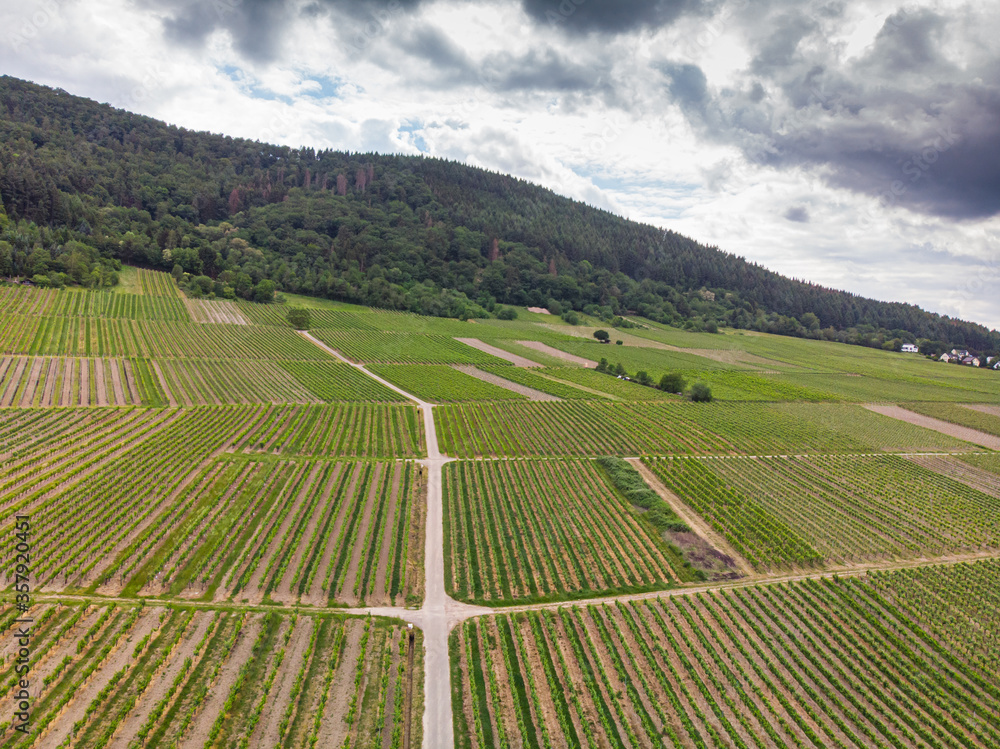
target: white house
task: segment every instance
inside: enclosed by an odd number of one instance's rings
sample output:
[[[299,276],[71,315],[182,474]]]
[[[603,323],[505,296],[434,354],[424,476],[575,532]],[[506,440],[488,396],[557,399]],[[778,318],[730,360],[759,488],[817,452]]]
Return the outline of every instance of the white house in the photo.
[[[919,348],[914,344],[905,343],[901,347],[901,351],[907,353],[919,353]]]
[[[946,353],[943,353],[939,358],[939,360],[948,363],[946,362],[951,362],[955,357],[950,354]]]

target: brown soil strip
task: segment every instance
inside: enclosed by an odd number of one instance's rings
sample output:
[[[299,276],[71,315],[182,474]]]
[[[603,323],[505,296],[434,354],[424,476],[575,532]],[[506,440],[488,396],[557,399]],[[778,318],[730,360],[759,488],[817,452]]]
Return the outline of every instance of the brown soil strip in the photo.
[[[515,341],[520,345],[563,360],[588,368],[596,368],[597,363],[590,360],[557,349],[540,342],[534,341],[522,341]]]
[[[80,636],[89,630],[104,611],[106,607],[100,606],[93,606],[85,613],[69,632],[52,645],[36,664],[31,667],[32,681],[36,684],[44,684],[44,679],[50,675],[67,654],[75,656],[76,652],[76,644]],[[16,645],[18,641],[11,636],[12,642]]]
[[[94,366],[96,389],[97,406],[108,406],[108,400],[106,384],[105,380],[104,363],[101,359],[90,360]]]
[[[114,397],[117,405],[127,405],[127,401],[125,396],[117,360],[110,360],[108,363],[110,367],[113,391]]]
[[[271,595],[274,600],[284,603],[295,603],[297,596],[291,592],[291,580],[298,569],[304,555],[311,550],[310,542],[317,527],[321,527],[326,521],[330,508],[330,496],[340,478],[345,466],[341,464],[334,467],[333,471],[328,475],[320,497],[313,510],[313,514],[307,522],[296,548],[288,564],[283,578]],[[313,542],[317,544],[322,543],[322,538],[317,536]]]
[[[131,402],[136,405],[140,405],[140,399],[134,371],[132,366],[132,362],[128,360],[122,360],[128,390],[131,397]]]
[[[151,363],[152,367],[159,381],[160,385],[166,396],[170,407],[177,407],[178,404],[167,383],[158,363],[152,360]]]
[[[609,704],[617,702],[621,705],[632,731],[639,737],[644,736],[644,728],[631,699],[626,698],[626,688],[613,664],[607,647],[597,630],[594,617],[600,616],[600,612],[591,609],[583,611],[579,621],[587,637],[581,636],[581,641],[591,654],[594,660],[602,664],[608,684],[600,684],[600,688]],[[612,709],[613,717],[617,725],[621,726],[621,717]],[[654,717],[656,712],[651,710],[651,706],[646,704],[646,708]],[[631,669],[626,665],[626,673]],[[623,658],[623,662],[627,663],[627,659]],[[586,643],[589,636],[590,643]],[[641,688],[637,688],[641,695]]]
[[[458,341],[485,353],[492,355],[510,362],[515,366],[525,368],[536,368],[544,366],[542,365],[523,357],[488,344],[478,339],[470,338],[454,338]]]
[[[135,645],[158,625],[160,614],[165,610],[161,608],[148,608],[138,618],[130,631],[120,637],[116,646],[83,687],[78,690],[68,705],[51,725],[50,730],[41,734],[42,746],[60,746],[69,734],[75,723],[83,718],[87,707],[117,672],[130,664]]]
[[[370,605],[392,605],[386,585],[388,574],[388,566],[390,550],[395,538],[396,525],[393,521],[400,498],[400,488],[404,467],[403,463],[397,463],[385,512],[385,526],[383,532],[379,558],[375,574],[375,581],[372,598],[368,601]],[[399,518],[397,522],[404,523],[406,518]],[[396,550],[397,555],[401,550]]]
[[[364,622],[356,619],[346,622],[346,637],[344,651],[332,681],[318,735],[317,747],[342,747],[350,728],[345,720],[353,694],[353,679],[357,671],[357,665],[360,652],[360,642],[364,627]],[[381,653],[370,652],[369,657],[378,657],[381,661]],[[273,744],[262,744],[261,747],[273,746]],[[391,720],[391,714],[386,717]]]
[[[259,722],[250,740],[250,746],[265,749],[271,749],[277,745],[281,721],[291,700],[291,688],[301,668],[305,651],[309,643],[315,623],[313,617],[300,617],[296,625],[285,651],[284,657],[274,680]]]
[[[358,575],[365,547],[364,540],[371,524],[382,478],[386,469],[386,465],[378,464],[372,474],[370,487],[358,528],[350,561],[344,581],[342,590],[338,591],[338,599],[353,605],[358,602],[358,597],[354,595],[353,588]]]
[[[14,398],[24,370],[27,367],[28,358],[18,358],[12,374],[9,377],[7,388],[2,400],[0,403],[0,407],[10,407]]]
[[[126,749],[147,719],[151,711],[167,694],[187,658],[192,657],[195,649],[203,637],[209,625],[216,616],[216,612],[202,611],[195,614],[186,632],[158,673],[153,676],[147,689],[141,696],[127,717],[123,722],[109,745],[109,749]]]
[[[735,551],[724,537],[665,486],[655,474],[639,459],[628,459],[629,463],[636,469],[647,484],[655,492],[669,505],[676,515],[698,535],[710,544],[718,551],[734,560],[737,569],[744,575],[751,576],[755,573],[752,566]]]
[[[563,733],[555,706],[551,689],[548,687],[546,673],[540,658],[534,633],[527,617],[512,617],[511,621],[514,626],[519,628],[524,644],[521,656],[527,664],[538,689],[537,694],[541,710],[541,726],[549,735],[557,740]],[[532,704],[532,710],[537,707]]]
[[[90,370],[88,360],[84,359],[77,359],[77,365],[80,370],[79,401],[79,405],[84,406],[90,405],[90,391],[89,384]]]
[[[210,685],[208,695],[196,713],[193,723],[179,745],[183,747],[200,748],[205,746],[212,726],[217,718],[242,667],[250,657],[262,623],[262,615],[254,615],[242,626],[235,643],[220,671],[214,684]]]
[[[53,406],[53,397],[59,369],[59,361],[56,357],[50,360],[43,396],[39,404],[43,407],[49,407]]]
[[[491,384],[522,395],[533,401],[558,401],[563,400],[555,396],[503,378],[494,374],[485,372],[469,365],[451,365],[457,370]]]
[[[37,388],[44,362],[43,358],[36,358],[32,363],[28,378],[27,386],[24,391],[20,403],[21,408],[31,407],[34,399],[35,392]]]
[[[64,363],[64,369],[61,395],[58,406],[65,406],[76,405],[73,403],[72,390],[73,380],[76,360],[67,357]]]
[[[546,629],[545,634],[548,639],[549,647],[557,663],[557,671],[561,671],[561,665],[555,651],[560,650],[565,661],[566,672],[561,678],[566,694],[576,692],[580,699],[579,708],[582,712],[579,716],[579,721],[589,723],[602,746],[610,746],[603,724],[592,699],[584,686],[586,682],[579,662],[565,631],[565,625],[560,615],[553,615],[557,635],[554,639]],[[583,736],[582,727],[577,723],[578,736]],[[576,710],[570,710],[576,716]]]
[[[1000,450],[1000,437],[989,434],[910,411],[898,406],[871,404],[863,406],[868,410],[918,426],[933,430],[943,434],[993,450]]]

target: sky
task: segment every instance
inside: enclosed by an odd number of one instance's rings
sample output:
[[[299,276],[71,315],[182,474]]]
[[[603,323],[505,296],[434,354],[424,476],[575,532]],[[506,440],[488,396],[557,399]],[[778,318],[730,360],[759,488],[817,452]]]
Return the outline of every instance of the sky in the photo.
[[[292,146],[431,155],[511,174],[629,218],[676,231],[792,277],[880,299],[914,303],[930,310],[1000,328],[1000,6],[995,0],[919,2],[831,0],[245,0],[25,0],[0,4],[0,71],[183,126]]]

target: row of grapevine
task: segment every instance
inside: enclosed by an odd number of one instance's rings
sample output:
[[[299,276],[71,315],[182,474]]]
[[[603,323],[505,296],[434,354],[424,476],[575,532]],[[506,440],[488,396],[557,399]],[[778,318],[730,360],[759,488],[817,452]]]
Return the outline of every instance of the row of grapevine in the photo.
[[[0,407],[35,407],[165,405],[164,397],[154,370],[150,362],[140,359],[85,359],[50,357],[0,357]]]
[[[31,316],[74,317],[188,322],[192,318],[179,298],[160,295],[143,295],[110,291],[85,291],[74,289],[58,290],[45,290],[29,287],[0,285],[0,314]]]
[[[596,595],[607,592],[664,589],[679,581],[672,567],[680,561],[649,524],[606,484],[590,461],[478,461],[447,464],[445,468],[445,544],[446,580],[449,592],[458,599],[483,602],[539,600]]]
[[[411,463],[282,462],[274,464],[232,459],[207,469],[194,485],[190,506],[182,517],[175,517],[155,553],[126,572],[132,576],[123,591],[125,595],[166,596],[212,600],[240,599],[325,606],[336,603],[380,605],[401,605],[418,599],[423,550],[418,542],[423,501],[422,469]]]
[[[978,586],[968,600],[947,585],[938,568],[880,575],[874,579],[828,580],[755,587],[640,602],[487,617],[466,623],[452,633],[451,652],[457,678],[454,717],[458,749],[504,746],[668,747],[813,748],[990,747],[1000,742],[1000,688],[996,668],[988,671],[1000,626],[991,603],[1000,580],[995,562],[989,570],[966,565],[945,576]],[[951,636],[943,642],[924,628],[924,621],[970,620],[980,611],[989,613],[979,624],[982,647],[964,647]],[[916,585],[922,596],[920,609],[904,600]]]
[[[4,316],[0,322],[0,353],[58,356],[142,357],[147,358],[180,358],[329,361],[328,355],[287,327],[260,327],[244,325],[203,325],[195,323],[93,318],[87,317],[44,317]]]
[[[740,403],[658,403],[638,404],[594,402],[447,405],[436,410],[444,452],[462,458],[484,455],[720,454],[853,453],[880,451],[964,451],[970,449],[968,443],[851,405],[796,403],[764,404]]]
[[[526,401],[525,396],[482,380],[446,365],[371,365],[369,369],[409,393],[425,401],[440,403],[477,401]]]
[[[401,747],[404,733],[419,746],[421,734],[419,685],[422,681],[422,660],[413,656],[422,645],[419,635],[411,640],[403,627],[378,621],[317,616],[241,613],[228,610],[71,605],[56,605],[34,612],[37,638],[33,646],[32,732],[28,736],[14,732],[6,722],[1,733],[4,746],[101,747],[185,746],[228,747],[269,746],[313,746],[322,738],[325,745]],[[4,684],[8,693],[12,668],[5,669]]]
[[[272,409],[266,418],[237,441],[238,449],[246,453],[266,453],[288,455],[379,457],[420,457],[426,452],[421,412],[413,405],[360,404],[289,406]]]
[[[445,336],[408,333],[390,333],[361,330],[342,331],[327,329],[316,329],[313,334],[320,340],[356,362],[408,364],[469,364],[506,365],[506,361]]]
[[[235,302],[227,301],[214,301],[190,299],[185,299],[184,305],[190,317],[186,318],[196,323],[205,324],[222,324],[249,325],[248,320],[243,315]]]
[[[167,398],[172,405],[263,403],[316,403],[321,401],[277,362],[261,361],[179,359],[161,359],[154,363],[155,370],[161,378]]]
[[[184,491],[211,455],[227,446],[232,436],[264,417],[266,409],[226,409],[156,410],[160,420],[138,436],[125,435],[116,448],[107,447],[99,460],[87,452],[71,465],[71,476],[65,476],[53,492],[35,484],[22,490],[17,503],[8,507],[32,513],[36,560],[34,572],[39,584],[62,588],[66,586],[108,586],[113,591],[119,586],[114,574],[129,560],[146,556],[157,542],[160,530],[184,516],[193,499]]]

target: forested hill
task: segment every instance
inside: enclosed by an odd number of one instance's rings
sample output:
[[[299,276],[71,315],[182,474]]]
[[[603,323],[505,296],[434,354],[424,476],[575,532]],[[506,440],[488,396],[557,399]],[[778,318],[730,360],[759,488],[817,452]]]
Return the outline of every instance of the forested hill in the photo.
[[[931,314],[911,305],[878,302],[782,277],[755,264],[674,233],[620,218],[521,180],[439,159],[289,148],[187,130],[13,78],[0,77],[0,200],[0,275],[42,276],[42,282],[111,283],[115,261],[210,277],[200,284],[206,293],[250,296],[260,282],[271,278],[281,290],[437,315],[486,316],[503,304],[570,307],[606,317],[631,311],[664,322],[711,329],[716,324],[878,345],[924,338],[981,350],[1000,349],[1000,335],[984,327]]]

